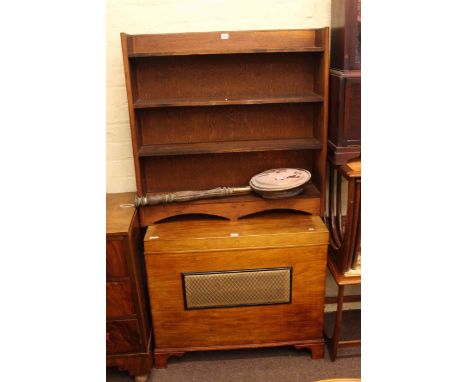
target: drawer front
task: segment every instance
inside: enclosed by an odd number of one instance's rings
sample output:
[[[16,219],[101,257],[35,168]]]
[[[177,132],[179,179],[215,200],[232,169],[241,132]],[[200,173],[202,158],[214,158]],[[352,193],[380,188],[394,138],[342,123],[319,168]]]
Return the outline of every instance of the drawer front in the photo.
[[[142,342],[139,334],[138,321],[136,320],[114,321],[109,321],[106,325],[106,349],[108,354],[122,353],[135,352],[144,350]]]
[[[123,277],[129,274],[127,265],[126,260],[126,255],[129,251],[128,238],[122,238],[124,239],[112,240],[107,239],[106,244],[106,277]]]
[[[131,280],[126,281],[106,282],[106,317],[121,317],[133,315],[136,313],[135,305],[133,300]]]

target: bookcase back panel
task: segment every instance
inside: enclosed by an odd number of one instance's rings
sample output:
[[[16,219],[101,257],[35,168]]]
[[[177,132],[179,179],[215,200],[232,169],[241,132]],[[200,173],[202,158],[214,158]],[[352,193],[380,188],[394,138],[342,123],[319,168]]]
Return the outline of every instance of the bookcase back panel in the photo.
[[[286,167],[301,168],[312,170],[311,150],[298,150],[294,151],[256,152],[240,153],[212,154],[158,157],[149,157],[141,159],[148,193],[169,191],[206,189],[224,186],[246,186],[254,175],[269,169]]]
[[[325,111],[323,105],[319,104],[321,105],[314,105],[313,112],[313,134],[315,138],[319,141],[323,143],[323,145],[326,145],[326,138],[324,132],[324,115]]]
[[[260,54],[204,55],[196,56],[175,56],[132,58],[132,64],[134,71],[134,75],[137,80],[134,92],[134,101],[141,100],[207,97],[246,97],[257,97],[299,95],[314,93],[314,82],[316,70],[316,62],[320,56],[315,53],[264,53]]]
[[[141,109],[137,113],[137,117],[140,128],[142,145],[203,142],[262,139],[307,138],[314,136],[314,123],[321,123],[313,116],[322,105],[317,105],[305,103],[291,104],[218,106]]]

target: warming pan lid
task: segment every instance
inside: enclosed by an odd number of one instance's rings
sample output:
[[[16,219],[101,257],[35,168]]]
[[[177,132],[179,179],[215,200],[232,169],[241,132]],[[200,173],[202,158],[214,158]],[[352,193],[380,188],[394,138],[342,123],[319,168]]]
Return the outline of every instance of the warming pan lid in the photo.
[[[294,189],[304,185],[306,183],[311,179],[311,173],[305,169],[289,168],[279,168],[265,171],[252,177],[249,184],[254,190],[262,192],[279,191]]]

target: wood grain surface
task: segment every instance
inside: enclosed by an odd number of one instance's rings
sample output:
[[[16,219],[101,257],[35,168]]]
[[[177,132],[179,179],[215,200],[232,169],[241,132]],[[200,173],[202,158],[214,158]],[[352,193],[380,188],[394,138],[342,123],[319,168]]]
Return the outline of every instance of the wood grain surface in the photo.
[[[174,55],[213,54],[268,52],[298,51],[319,52],[323,51],[323,46],[315,39],[316,31],[312,29],[305,30],[271,30],[203,32],[199,33],[176,33],[153,35],[127,35],[130,57]]]
[[[137,81],[135,88],[133,102],[158,100],[157,103],[165,103],[170,106],[171,99],[186,99],[197,98],[201,100],[212,97],[223,100],[243,98],[247,100],[265,97],[312,96],[324,94],[316,87],[317,71],[312,63],[314,59],[314,54],[308,53],[275,53],[273,54],[221,55],[183,56],[139,58],[132,63]]]
[[[344,165],[340,167],[340,171],[345,177],[350,178],[360,178],[361,176],[361,159],[359,158],[360,159],[355,159],[350,161]]]
[[[113,236],[111,240],[106,241],[106,278],[119,277],[123,277],[128,276],[129,273],[126,258],[129,251],[129,245],[128,240],[124,237],[117,237]]]
[[[128,353],[146,350],[140,339],[140,335],[138,325],[138,320],[134,319],[132,320],[107,321],[106,326],[106,343],[107,353],[111,354],[116,353]]]
[[[106,233],[108,236],[115,235],[124,235],[128,234],[135,212],[134,208],[125,208],[119,207],[123,204],[133,204],[135,196],[135,192],[127,192],[129,193],[106,194]]]
[[[326,245],[328,241],[328,230],[319,217],[303,214],[269,213],[233,222],[214,218],[198,217],[179,219],[149,226],[144,239],[145,255],[175,253],[220,251],[225,250],[238,250],[287,247],[299,247],[314,245]]]
[[[139,99],[134,102],[134,109],[156,108],[177,107],[200,106],[213,106],[236,105],[250,105],[263,104],[306,103],[323,102],[323,96],[310,92],[302,94],[284,94],[268,96],[258,96],[254,97],[250,96],[232,96],[228,97],[224,96],[194,96],[190,98],[181,97],[177,98],[153,98],[145,100]]]
[[[172,144],[206,142],[213,142],[302,138],[314,138],[314,127],[318,122],[314,115],[320,108],[322,104],[298,103],[286,103],[284,104],[243,105],[211,107],[156,108],[139,110],[138,114],[142,137],[142,146],[156,144]]]
[[[176,219],[149,227],[145,237],[145,254],[154,330],[158,333],[155,348],[156,355],[166,352],[179,352],[213,348],[273,346],[283,343],[303,345],[315,343],[319,348],[322,343],[324,291],[328,232],[320,218],[301,214],[267,214],[236,222],[195,218],[188,220]],[[202,272],[261,268],[292,267],[292,304],[207,309],[199,310],[185,310],[181,272]]]
[[[275,210],[291,210],[307,212],[316,215],[320,215],[320,193],[314,185],[310,183],[305,186],[303,193],[295,197],[283,199],[265,199],[254,193],[248,195],[236,196],[225,198],[207,199],[194,201],[188,204],[184,203],[153,206],[141,208],[140,218],[142,226],[148,226],[157,222],[163,219],[179,215],[202,214],[212,215],[226,218],[235,221],[251,214],[258,213],[262,211]]]
[[[275,168],[302,168],[308,170],[312,173],[312,181],[315,185],[318,176],[311,169],[311,150],[292,150],[290,151],[269,151],[234,153],[214,153],[168,156],[154,156],[141,158],[143,173],[146,179],[147,187],[146,192],[151,193],[188,190],[200,190],[221,187],[240,187],[248,185],[251,178],[255,175],[267,170]]]
[[[106,241],[106,366],[117,366],[121,369],[129,371],[132,376],[143,376],[148,374],[152,366],[151,331],[148,307],[142,248],[142,236],[137,212],[134,207],[126,208],[121,207],[121,204],[133,204],[135,193],[106,194],[106,218],[107,222]]]
[[[118,317],[133,316],[136,314],[136,310],[135,305],[133,299],[132,289],[132,285],[130,280],[126,280],[122,281],[108,281],[106,284],[106,317]]]
[[[189,257],[185,254],[172,254],[146,257],[148,273],[149,289],[152,300],[152,314],[155,331],[160,334],[156,337],[156,348],[180,348],[198,346],[255,344],[264,342],[299,341],[318,339],[322,336],[325,270],[326,262],[326,246],[313,249],[305,247],[286,248],[265,250],[247,250],[234,253],[214,252],[200,254],[192,253]],[[251,307],[223,308],[185,311],[183,302],[181,272],[203,272],[219,270],[269,268],[279,266],[293,266],[292,304]]]
[[[213,142],[193,143],[170,144],[164,145],[148,145],[140,147],[139,154],[140,157],[149,156],[164,156],[221,153],[252,152],[271,151],[299,150],[312,149],[319,149],[323,146],[316,138],[290,138],[288,139],[277,139],[267,140],[263,139],[251,140]]]
[[[138,196],[150,193],[208,189],[225,186],[230,187],[245,186],[253,175],[271,168],[292,167],[304,168],[312,173],[312,183],[320,193],[308,204],[297,202],[295,208],[323,215],[324,206],[328,103],[328,28],[318,29],[195,33],[154,35],[121,35]],[[168,208],[159,214],[150,207],[141,207],[141,224],[148,225],[160,218],[179,213],[205,212],[189,201],[173,209]],[[214,208],[216,214],[233,219],[268,208],[266,202],[251,203],[237,214],[231,209],[231,204],[220,202]],[[271,208],[289,208],[289,201],[281,205],[276,200]]]

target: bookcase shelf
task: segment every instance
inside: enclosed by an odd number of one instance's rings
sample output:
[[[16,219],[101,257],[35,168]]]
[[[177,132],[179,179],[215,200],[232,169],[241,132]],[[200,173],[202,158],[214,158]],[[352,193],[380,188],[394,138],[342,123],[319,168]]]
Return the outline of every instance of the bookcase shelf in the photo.
[[[177,215],[184,214],[206,214],[224,217],[234,220],[258,212],[276,209],[287,209],[301,211],[316,215],[320,215],[321,193],[312,183],[306,185],[303,192],[295,197],[286,199],[273,199],[267,200],[254,193],[222,198],[197,200],[183,205],[179,203],[155,206],[148,206],[142,209],[142,221],[160,220]]]
[[[290,49],[286,48],[272,49],[254,49],[232,50],[228,51],[218,50],[208,50],[195,52],[191,51],[163,52],[149,52],[133,53],[129,54],[129,58],[150,57],[166,56],[187,55],[197,55],[220,54],[238,54],[261,53],[272,53],[295,52],[323,52],[325,48],[321,47],[307,47],[305,48],[294,48]]]
[[[267,104],[290,103],[304,103],[323,102],[323,96],[313,93],[308,94],[278,96],[245,98],[213,97],[176,98],[170,99],[153,99],[145,100],[139,99],[133,103],[133,107],[136,109],[150,108],[167,107],[202,106],[233,105]]]
[[[328,110],[328,28],[315,29],[216,32],[140,35],[121,34],[122,46],[138,196],[150,194],[187,190],[200,190],[226,186],[231,187],[248,185],[252,176],[268,169],[286,167],[304,168],[312,172],[312,179],[303,194],[288,199],[268,200],[254,194],[229,198],[140,207],[141,225],[146,226],[166,217],[191,213],[209,213],[234,219],[263,210],[287,208],[322,215],[325,207],[325,175]]]
[[[295,139],[254,140],[215,142],[208,142],[186,143],[158,145],[147,145],[140,148],[139,153],[139,157],[152,156],[187,155],[195,154],[218,153],[252,152],[267,151],[293,150],[316,149],[321,149],[322,145],[316,138],[297,138]]]
[[[290,52],[324,52],[325,46],[321,35],[313,30],[298,30],[269,30],[235,31],[228,32],[224,31],[193,33],[174,33],[153,35],[149,34],[143,35],[127,35],[127,56],[131,58],[157,56],[194,55],[219,54],[236,54]]]

